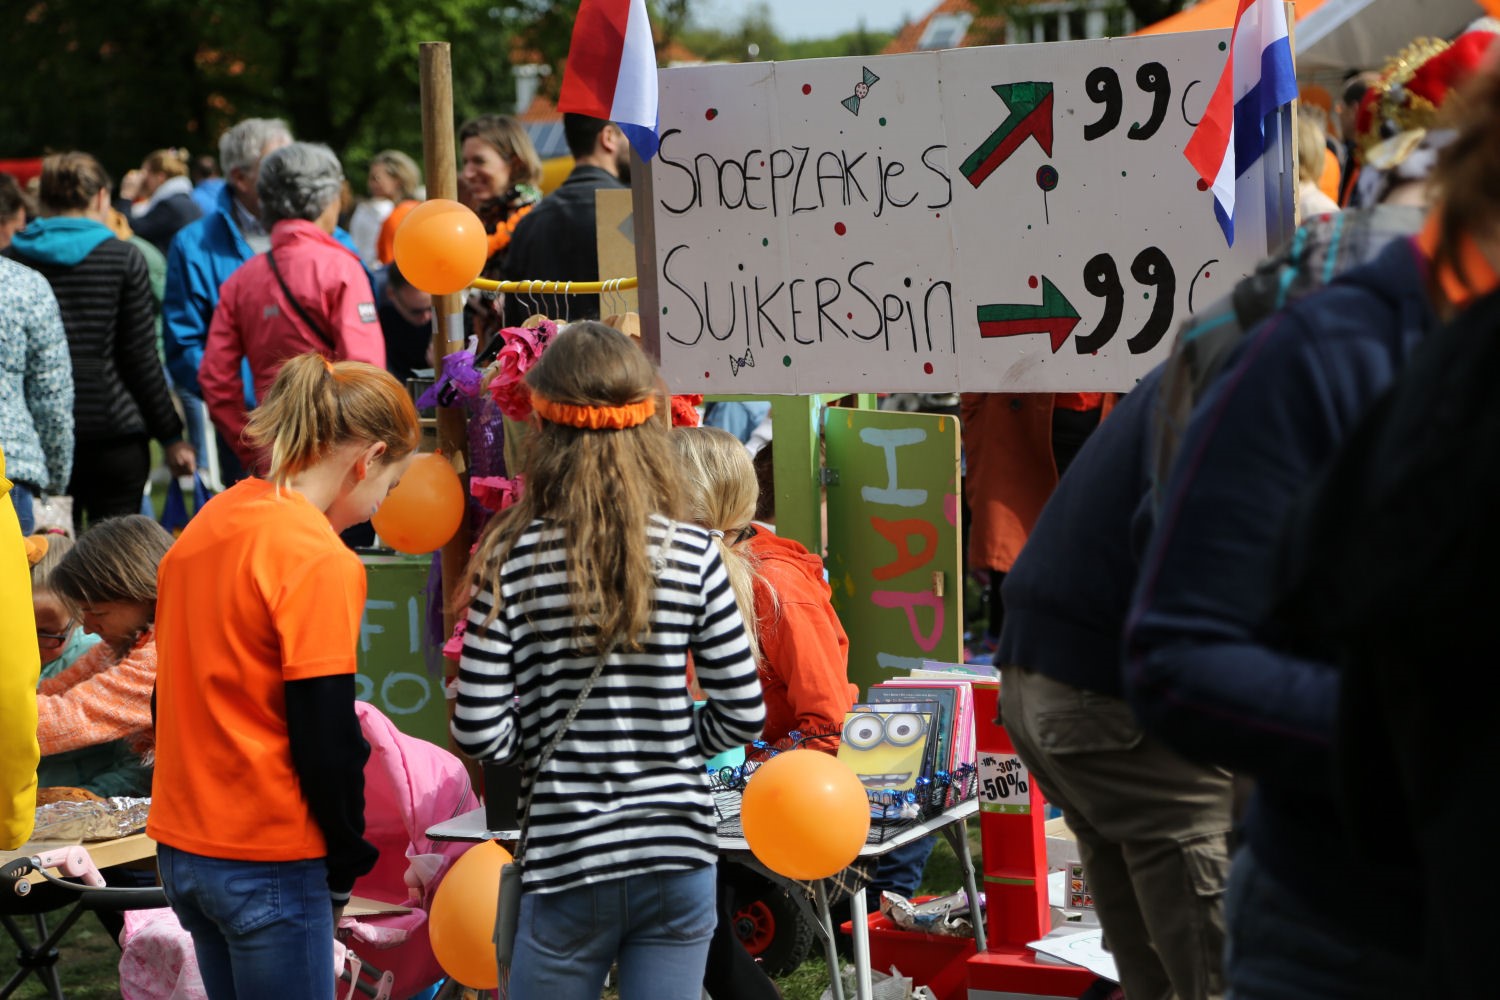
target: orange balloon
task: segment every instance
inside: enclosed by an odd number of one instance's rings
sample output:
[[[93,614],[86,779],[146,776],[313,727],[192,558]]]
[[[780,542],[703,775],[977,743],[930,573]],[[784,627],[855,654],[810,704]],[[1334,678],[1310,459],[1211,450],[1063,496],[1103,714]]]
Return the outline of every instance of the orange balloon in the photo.
[[[402,274],[414,287],[434,295],[449,294],[465,289],[480,273],[488,256],[487,237],[482,223],[472,210],[453,200],[433,199],[424,202],[410,211],[401,222],[394,237],[394,259]]]
[[[485,841],[475,845],[458,858],[440,883],[428,913],[428,929],[431,948],[441,967],[453,979],[466,986],[482,990],[496,989],[500,981],[493,938],[502,866],[513,860],[511,854],[494,841]]]
[[[371,519],[371,523],[383,542],[398,551],[410,554],[424,554],[439,548],[456,534],[463,516],[465,500],[463,487],[456,472],[445,457],[435,454],[423,454],[414,459],[394,490],[387,496]]]
[[[853,862],[866,842],[870,825],[870,804],[862,782],[848,765],[831,755],[808,749],[797,749],[777,755],[754,771],[747,783],[742,802],[741,823],[748,846],[757,859],[769,869],[790,879],[811,880],[833,876]]]

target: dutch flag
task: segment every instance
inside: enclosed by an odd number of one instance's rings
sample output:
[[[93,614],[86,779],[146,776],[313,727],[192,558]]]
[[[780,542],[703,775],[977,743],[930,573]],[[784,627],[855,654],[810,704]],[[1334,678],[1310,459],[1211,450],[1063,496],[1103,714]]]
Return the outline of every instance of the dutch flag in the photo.
[[[584,0],[579,6],[558,105],[559,110],[609,120],[619,125],[643,160],[649,161],[657,152],[658,90],[656,56],[645,0]]]
[[[1215,199],[1215,212],[1229,245],[1233,246],[1236,180],[1266,151],[1265,118],[1296,98],[1298,90],[1282,0],[1239,0],[1228,60],[1204,114],[1186,146],[1185,155],[1204,182],[1210,185]]]

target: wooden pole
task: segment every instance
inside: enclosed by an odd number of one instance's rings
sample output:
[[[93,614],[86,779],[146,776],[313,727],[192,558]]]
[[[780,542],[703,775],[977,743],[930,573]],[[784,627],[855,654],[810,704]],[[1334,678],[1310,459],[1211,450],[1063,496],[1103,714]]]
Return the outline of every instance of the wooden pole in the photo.
[[[420,91],[426,186],[429,198],[457,199],[457,183],[450,44],[443,42],[420,43]],[[471,543],[472,530],[466,507],[458,532],[440,549],[442,617],[445,637],[451,634],[455,624],[457,600],[462,596],[463,576]],[[433,295],[433,357],[439,372],[444,355],[460,350],[464,343],[462,298],[461,294]],[[460,407],[437,407],[437,448],[452,461],[461,478],[467,481],[467,446],[466,412]],[[445,659],[445,680],[456,676],[457,664]],[[471,776],[477,780],[477,768],[471,768]]]

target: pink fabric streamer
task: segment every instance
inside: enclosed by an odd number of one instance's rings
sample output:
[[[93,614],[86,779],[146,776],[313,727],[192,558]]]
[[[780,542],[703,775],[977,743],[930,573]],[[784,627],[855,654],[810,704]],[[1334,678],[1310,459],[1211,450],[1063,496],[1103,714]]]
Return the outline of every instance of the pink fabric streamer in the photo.
[[[513,479],[495,476],[470,477],[470,493],[490,512],[497,513],[509,507],[520,498],[523,487],[523,477],[518,476]]]
[[[543,320],[536,328],[512,327],[502,329],[498,335],[505,341],[497,356],[495,375],[489,385],[491,396],[506,416],[515,420],[525,420],[531,415],[532,409],[529,390],[523,380],[524,375],[536,362],[557,333],[557,325],[550,320]]]

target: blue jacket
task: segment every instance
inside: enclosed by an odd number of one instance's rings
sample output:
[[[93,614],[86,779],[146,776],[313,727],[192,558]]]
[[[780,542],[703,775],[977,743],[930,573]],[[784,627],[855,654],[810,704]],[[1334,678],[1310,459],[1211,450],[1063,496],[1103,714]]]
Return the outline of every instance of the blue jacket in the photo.
[[[1377,396],[1390,385],[1419,341],[1438,324],[1424,290],[1426,262],[1412,241],[1401,238],[1371,262],[1272,317],[1246,337],[1229,366],[1195,410],[1166,490],[1160,520],[1146,550],[1126,634],[1125,690],[1144,727],[1187,756],[1256,778],[1258,790],[1245,833],[1257,859],[1286,884],[1335,906],[1333,896],[1377,925],[1396,891],[1371,875],[1369,907],[1349,901],[1365,892],[1357,876],[1337,873],[1342,834],[1334,817],[1331,760],[1339,686],[1337,667],[1277,650],[1264,634],[1275,589],[1277,542],[1286,514]],[[1398,934],[1400,920],[1388,919],[1381,931]]]
[[[163,307],[163,348],[167,369],[177,389],[201,397],[197,374],[220,287],[253,254],[236,221],[233,188],[225,184],[218,194],[215,210],[180,230],[170,245]],[[334,237],[357,254],[349,235],[342,228],[335,230]],[[247,375],[245,385],[252,384]]]
[[[1002,586],[1004,621],[995,662],[1017,665],[1073,686],[1118,698],[1122,697],[1120,640],[1137,575],[1139,550],[1150,527],[1150,486],[1149,441],[1163,366],[1156,366],[1102,421],[1080,450],[1048,500]]]

